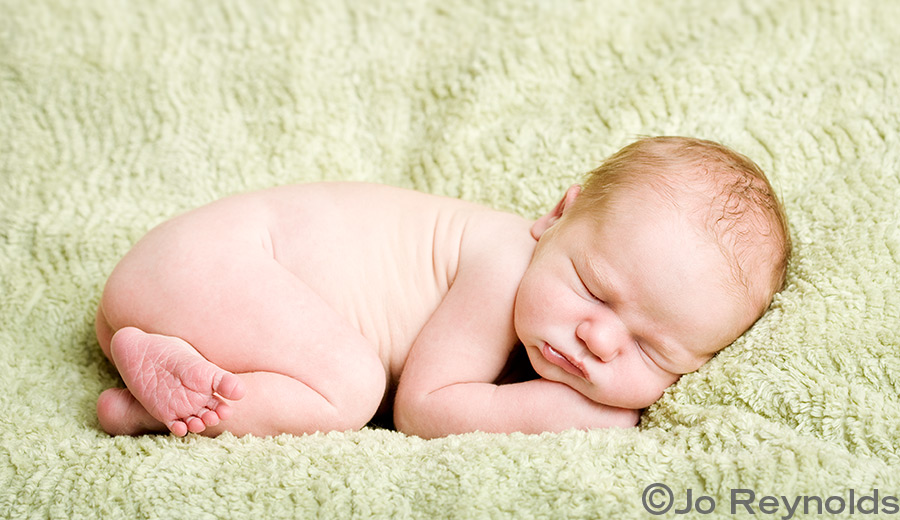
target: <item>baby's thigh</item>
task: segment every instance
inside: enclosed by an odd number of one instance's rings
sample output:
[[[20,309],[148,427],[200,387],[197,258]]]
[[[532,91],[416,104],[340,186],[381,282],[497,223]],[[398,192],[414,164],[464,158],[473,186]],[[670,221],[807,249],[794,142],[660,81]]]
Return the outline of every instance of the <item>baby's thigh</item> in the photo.
[[[126,326],[135,326],[147,332],[175,336],[188,342],[210,361],[231,372],[271,371],[293,377],[339,401],[346,395],[359,399],[361,394],[373,394],[379,404],[385,389],[385,370],[374,346],[308,286],[277,262],[265,245],[266,228],[262,224],[231,222],[224,227],[202,219],[198,221],[174,221],[152,231],[125,256],[109,278],[102,300],[102,312],[113,331]]]
[[[258,224],[216,221],[202,211],[187,214],[164,223],[150,231],[121,259],[107,280],[101,301],[101,308],[113,331],[125,326],[135,326],[147,332],[176,335],[190,331],[192,324],[210,331],[229,317],[223,313],[227,304],[240,296],[235,270],[242,270],[244,283],[251,287],[262,275],[252,268],[254,264],[263,260],[262,246],[252,240]]]

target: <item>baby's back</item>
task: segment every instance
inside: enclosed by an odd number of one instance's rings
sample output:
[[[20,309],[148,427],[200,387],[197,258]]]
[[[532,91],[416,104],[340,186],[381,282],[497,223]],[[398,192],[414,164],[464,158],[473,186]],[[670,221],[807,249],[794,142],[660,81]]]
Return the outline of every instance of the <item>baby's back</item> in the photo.
[[[506,214],[459,200],[379,185],[348,183],[323,183],[282,187],[228,199],[225,205],[246,200],[246,206],[267,214],[272,247],[276,260],[311,287],[376,347],[391,380],[396,381],[416,337],[445,295],[456,274],[462,238],[467,224]]]

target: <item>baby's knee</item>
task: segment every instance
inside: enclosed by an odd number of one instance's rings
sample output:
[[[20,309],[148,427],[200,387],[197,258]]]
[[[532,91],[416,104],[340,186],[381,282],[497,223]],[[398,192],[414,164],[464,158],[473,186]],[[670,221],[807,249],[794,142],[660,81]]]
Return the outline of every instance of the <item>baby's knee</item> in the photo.
[[[337,412],[335,430],[355,430],[361,428],[371,421],[380,407],[386,394],[387,388],[387,378],[384,369],[380,362],[376,363],[367,363],[366,369],[355,371],[338,384],[335,392],[327,397]]]

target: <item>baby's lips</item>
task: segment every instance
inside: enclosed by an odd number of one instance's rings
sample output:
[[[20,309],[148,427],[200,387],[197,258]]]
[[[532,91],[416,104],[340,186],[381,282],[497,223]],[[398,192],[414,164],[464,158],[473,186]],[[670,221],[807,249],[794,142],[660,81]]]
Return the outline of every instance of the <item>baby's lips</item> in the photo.
[[[548,344],[546,342],[542,347],[541,352],[544,358],[551,363],[561,368],[567,372],[578,377],[586,378],[586,374],[583,369],[574,363],[568,358]]]

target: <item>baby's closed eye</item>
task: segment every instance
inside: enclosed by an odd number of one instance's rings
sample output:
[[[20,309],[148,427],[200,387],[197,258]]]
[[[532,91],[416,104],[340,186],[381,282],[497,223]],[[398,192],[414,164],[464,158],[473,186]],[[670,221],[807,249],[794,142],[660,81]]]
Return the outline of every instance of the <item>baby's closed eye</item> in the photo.
[[[598,303],[603,303],[603,300],[597,295],[595,291],[590,288],[588,284],[581,275],[573,260],[572,265],[575,275],[578,281],[577,285],[579,291],[585,299]]]

